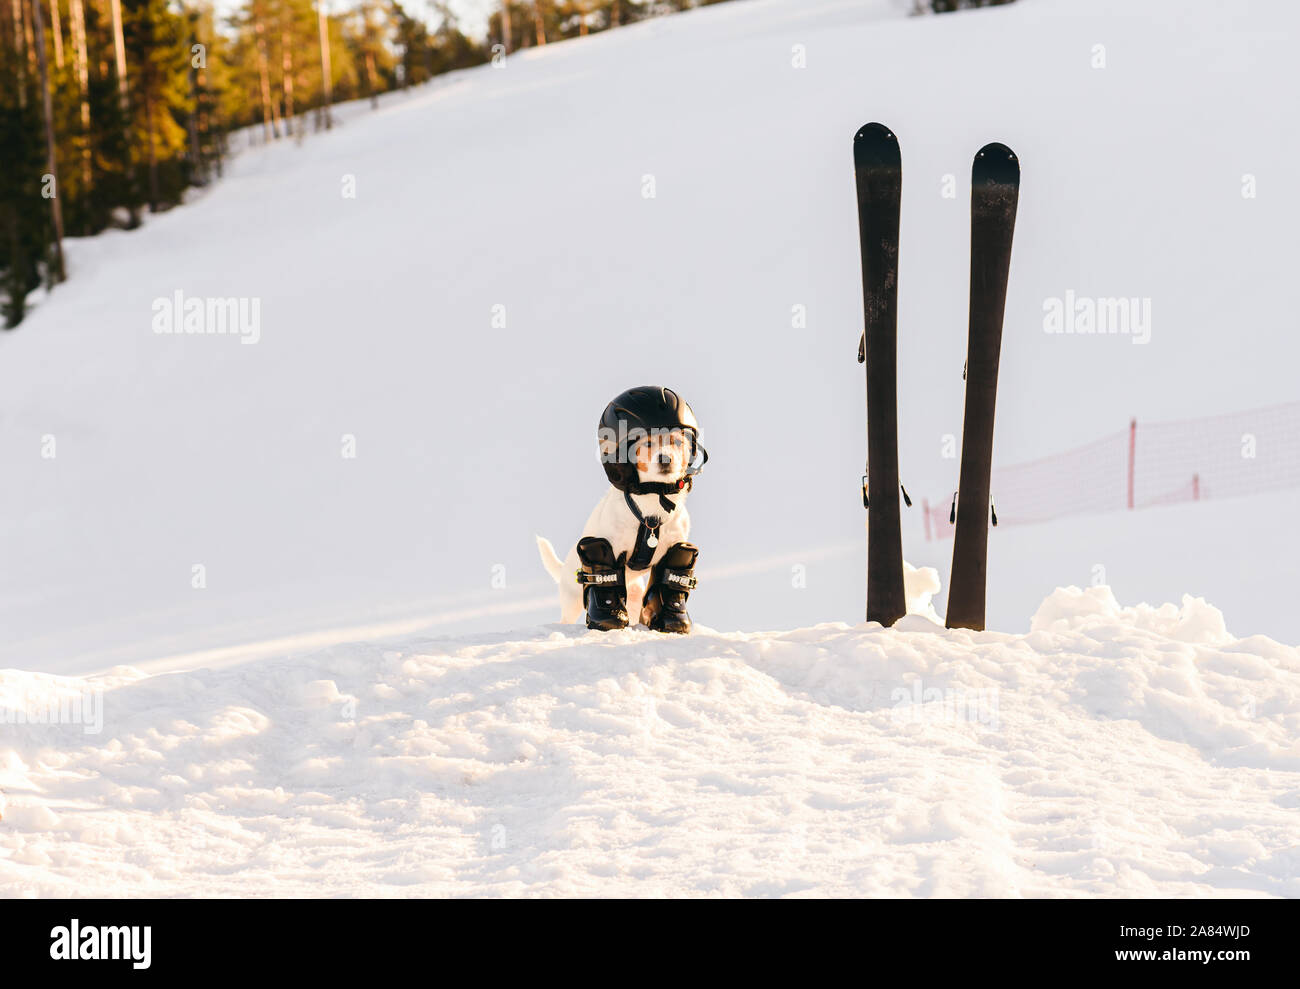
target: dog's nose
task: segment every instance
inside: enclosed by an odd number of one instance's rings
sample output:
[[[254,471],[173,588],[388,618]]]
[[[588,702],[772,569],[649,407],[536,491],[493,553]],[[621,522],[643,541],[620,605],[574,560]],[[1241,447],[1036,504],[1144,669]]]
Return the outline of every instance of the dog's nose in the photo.
[[[658,456],[658,460],[661,465],[667,466],[672,464],[673,458],[671,453],[661,452]]]

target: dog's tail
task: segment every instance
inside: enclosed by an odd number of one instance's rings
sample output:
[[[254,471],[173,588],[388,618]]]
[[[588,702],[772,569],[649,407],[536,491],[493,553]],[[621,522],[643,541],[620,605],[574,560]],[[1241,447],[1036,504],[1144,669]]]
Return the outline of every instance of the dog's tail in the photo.
[[[564,574],[564,563],[558,556],[549,540],[540,536],[535,536],[543,566],[554,580],[559,584]]]

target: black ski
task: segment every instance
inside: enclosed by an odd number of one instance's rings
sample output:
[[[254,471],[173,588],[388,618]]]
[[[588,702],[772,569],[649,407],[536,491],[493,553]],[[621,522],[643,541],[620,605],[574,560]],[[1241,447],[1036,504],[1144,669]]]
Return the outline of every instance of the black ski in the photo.
[[[977,153],[972,168],[972,193],[970,303],[962,450],[956,517],[956,529],[946,620],[947,627],[983,630],[985,618],[988,523],[991,511],[990,480],[997,382],[1010,259],[1018,196],[1020,172],[1017,156],[1003,144],[991,142]]]
[[[863,499],[868,511],[868,554],[866,619],[889,626],[905,614],[899,495],[896,365],[897,287],[901,169],[899,145],[895,135],[881,123],[869,123],[854,136],[854,155],[859,222],[864,308],[864,331],[859,350],[859,361],[865,361],[867,421],[867,473],[863,478]]]

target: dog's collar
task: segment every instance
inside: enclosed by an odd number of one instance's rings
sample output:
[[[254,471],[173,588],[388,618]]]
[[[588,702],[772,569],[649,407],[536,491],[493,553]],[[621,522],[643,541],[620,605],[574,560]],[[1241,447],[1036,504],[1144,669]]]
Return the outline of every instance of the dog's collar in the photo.
[[[634,571],[645,570],[650,564],[659,541],[658,537],[662,519],[657,515],[645,516],[636,504],[630,491],[625,491],[625,500],[632,514],[637,518],[639,525],[635,544],[626,564],[627,568]],[[665,513],[672,513],[677,506],[663,493],[659,493],[659,501]]]
[[[658,526],[658,516],[644,516],[633,499],[631,492],[625,491],[625,500],[629,508],[639,522],[645,525],[648,519],[654,520],[653,525]],[[658,493],[660,504],[665,513],[671,513],[676,509],[677,505],[667,497],[665,493]]]

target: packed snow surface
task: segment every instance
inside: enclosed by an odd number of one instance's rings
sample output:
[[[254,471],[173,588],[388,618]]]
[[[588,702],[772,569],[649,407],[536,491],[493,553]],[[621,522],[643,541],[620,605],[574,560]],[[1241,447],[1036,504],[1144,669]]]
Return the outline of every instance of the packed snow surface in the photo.
[[[87,680],[13,671],[0,675],[0,701],[7,709],[85,711],[84,723],[1,725],[0,892],[38,896],[303,895],[483,895],[1300,896],[1300,653],[1263,637],[1233,638],[1218,611],[1198,598],[1160,607],[1120,608],[1107,587],[1059,589],[1042,604],[1027,635],[949,631],[916,614],[891,629],[834,623],[788,632],[600,633],[558,624],[510,633],[414,640],[397,649],[357,644],[299,657],[150,676],[125,667]]]

